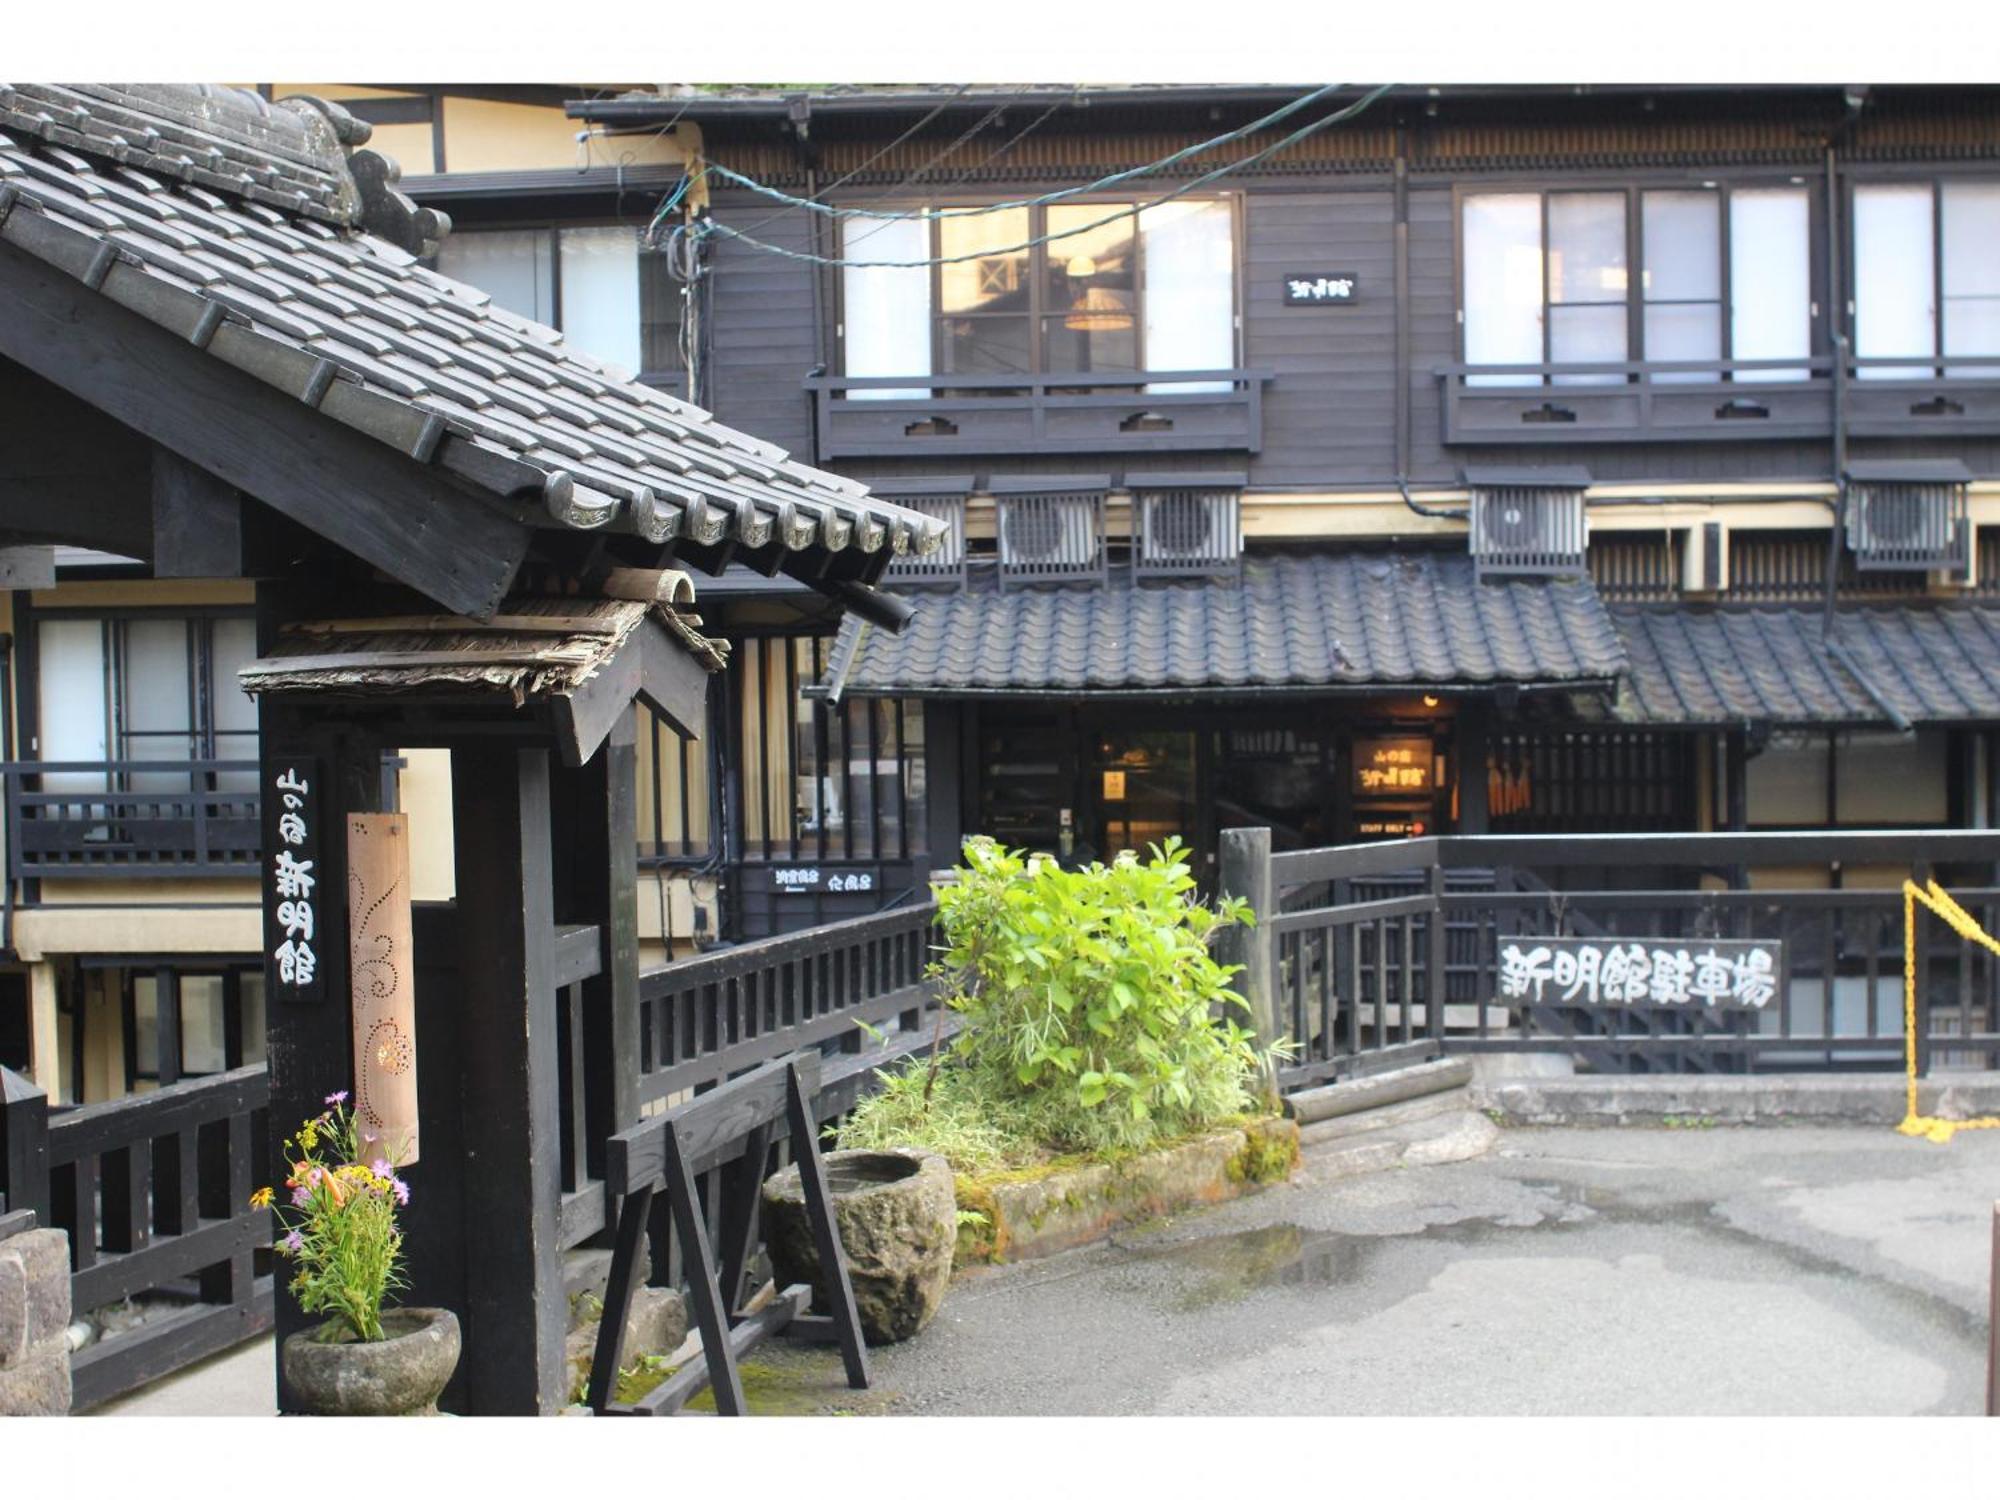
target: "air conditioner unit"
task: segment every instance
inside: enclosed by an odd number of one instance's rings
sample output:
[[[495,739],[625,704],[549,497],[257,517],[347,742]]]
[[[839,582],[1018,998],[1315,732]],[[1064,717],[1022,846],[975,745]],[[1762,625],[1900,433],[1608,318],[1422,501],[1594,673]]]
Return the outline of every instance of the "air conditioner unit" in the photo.
[[[1221,497],[1198,492],[1171,492],[1143,498],[1142,545],[1150,560],[1179,561],[1198,560],[1213,556],[1222,544],[1216,535],[1222,516]]]
[[[1002,497],[997,501],[999,550],[1002,572],[1038,576],[1055,576],[1096,572],[1102,568],[1101,520],[1102,496],[1098,494],[1024,494]]]
[[[1968,543],[1967,490],[1971,472],[1954,460],[1850,465],[1846,531],[1857,569],[1963,573],[1966,567]]]
[[[1528,575],[1551,576],[1580,575],[1587,570],[1584,492],[1582,485],[1483,484],[1471,481],[1470,544],[1478,575]]]

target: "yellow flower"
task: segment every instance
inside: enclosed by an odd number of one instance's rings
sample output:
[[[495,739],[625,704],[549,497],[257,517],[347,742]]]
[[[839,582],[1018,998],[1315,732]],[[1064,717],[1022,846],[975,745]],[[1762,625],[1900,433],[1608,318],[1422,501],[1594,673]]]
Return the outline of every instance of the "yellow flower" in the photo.
[[[263,1208],[271,1206],[274,1200],[274,1194],[272,1189],[268,1187],[256,1189],[250,1196],[250,1205],[254,1208]]]

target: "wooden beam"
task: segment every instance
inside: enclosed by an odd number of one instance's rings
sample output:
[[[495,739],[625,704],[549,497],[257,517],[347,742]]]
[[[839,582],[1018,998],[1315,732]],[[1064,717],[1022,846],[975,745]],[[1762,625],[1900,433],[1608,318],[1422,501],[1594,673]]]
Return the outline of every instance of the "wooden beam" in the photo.
[[[639,629],[642,652],[638,696],[688,738],[700,739],[706,730],[706,710],[709,672],[706,667],[662,626],[650,617]]]
[[[153,449],[151,495],[153,538],[151,554],[156,578],[231,578],[243,575],[242,499],[236,489],[170,450],[156,445]]]
[[[46,480],[0,477],[0,530],[12,541],[82,546],[128,557],[145,558],[152,544],[144,487],[118,479],[92,476]]]
[[[0,321],[0,352],[200,467],[451,610],[484,618],[495,612],[530,544],[530,527],[448,482],[435,470],[308,407],[8,245],[0,245],[0,300],[9,310]]]
[[[45,589],[55,587],[54,547],[29,545],[0,548],[0,589]]]
[[[641,695],[644,658],[643,636],[658,629],[650,620],[641,624],[634,636],[626,639],[603,665],[582,681],[572,693],[555,698],[555,719],[558,730],[558,742],[566,767],[580,767],[592,758],[616,724],[630,719],[633,702]]]

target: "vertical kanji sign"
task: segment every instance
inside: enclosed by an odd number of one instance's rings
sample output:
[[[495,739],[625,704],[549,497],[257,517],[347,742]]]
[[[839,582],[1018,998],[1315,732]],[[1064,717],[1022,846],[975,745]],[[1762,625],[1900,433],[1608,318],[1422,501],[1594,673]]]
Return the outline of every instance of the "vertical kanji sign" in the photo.
[[[281,1002],[316,1002],[325,996],[319,914],[323,901],[318,804],[321,793],[318,764],[310,756],[266,761],[264,883],[265,940],[273,998]]]

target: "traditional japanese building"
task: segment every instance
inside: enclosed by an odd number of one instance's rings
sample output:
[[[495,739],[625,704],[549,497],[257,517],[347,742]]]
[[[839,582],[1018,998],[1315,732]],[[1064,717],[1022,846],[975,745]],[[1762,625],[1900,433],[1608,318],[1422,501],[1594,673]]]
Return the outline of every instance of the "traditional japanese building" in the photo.
[[[758,641],[792,606],[753,585],[721,618],[740,634],[724,758],[688,776],[684,800],[719,778],[732,816],[683,858],[720,871],[725,931],[752,932],[907,898],[970,832],[1084,855],[1180,835],[1208,872],[1221,827],[1269,823],[1283,847],[1440,832],[1988,826],[1995,813],[2000,491],[2000,94],[1977,88],[984,87],[673,90],[573,102],[599,155],[670,133],[691,151],[688,184],[661,201],[696,332],[686,343],[701,400],[948,522],[947,549],[889,575],[920,613],[899,638],[852,619],[811,642]]]

